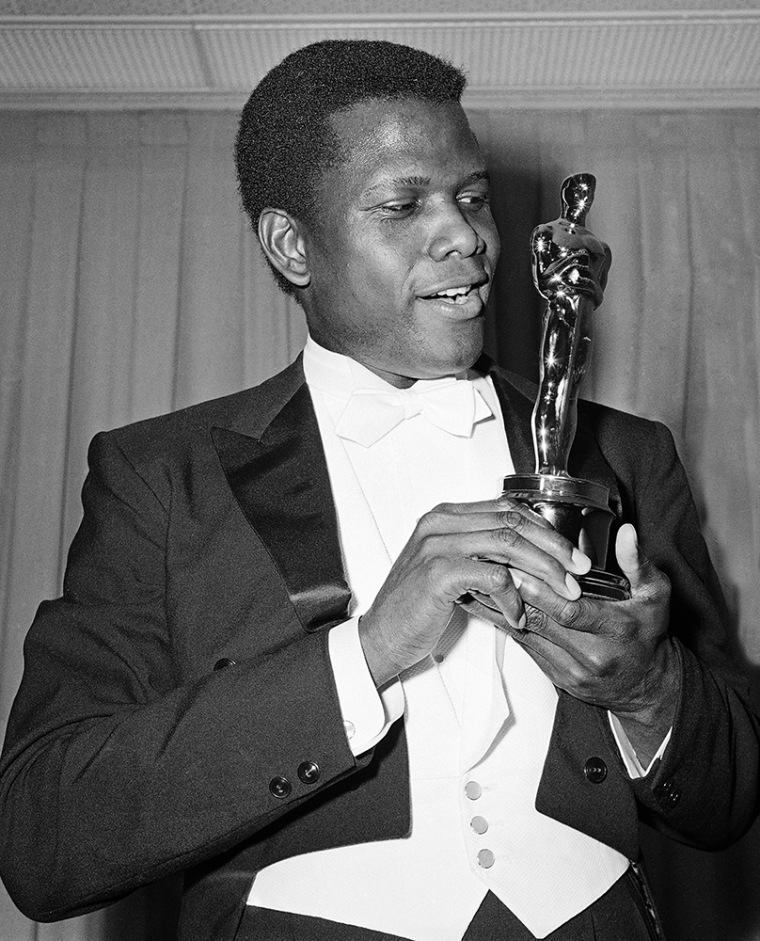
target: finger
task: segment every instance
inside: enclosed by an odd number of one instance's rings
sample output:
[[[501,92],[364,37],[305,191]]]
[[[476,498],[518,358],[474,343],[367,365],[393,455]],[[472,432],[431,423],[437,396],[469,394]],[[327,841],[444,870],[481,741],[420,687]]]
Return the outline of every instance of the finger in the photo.
[[[607,622],[607,616],[599,604],[590,599],[582,597],[581,589],[576,582],[577,590],[571,599],[568,595],[553,591],[550,585],[528,573],[518,572],[516,581],[519,593],[528,607],[527,631],[537,633],[564,647],[573,647],[572,643],[567,636],[568,630],[578,633],[599,633],[604,630]]]
[[[441,514],[445,517],[448,513],[454,517],[466,519],[477,514],[501,512],[505,510],[512,509],[520,513],[540,527],[546,529],[553,530],[552,525],[539,513],[527,504],[507,494],[503,494],[498,497],[490,500],[458,504],[454,503],[438,505],[429,512],[434,515]]]
[[[509,529],[519,533],[522,538],[557,559],[567,570],[576,574],[585,574],[592,566],[591,558],[564,537],[543,517],[526,504],[504,495],[496,500],[473,504],[454,504],[437,507],[423,518],[424,523],[437,533],[456,532],[468,532]],[[500,557],[499,561],[511,561]]]
[[[568,687],[568,677],[574,675],[577,669],[577,661],[572,653],[551,640],[533,632],[528,629],[511,635],[515,641],[522,647],[554,685],[564,689]]]
[[[491,591],[490,598],[494,604],[504,616],[508,624],[519,633],[526,628],[526,614],[523,600],[517,589],[519,582],[517,574],[513,570],[507,569],[509,580],[507,587]]]
[[[624,524],[619,530],[616,540],[616,558],[623,573],[629,580],[633,595],[646,590],[654,590],[659,588],[663,576],[641,551],[636,530],[632,524]]]
[[[439,537],[439,546],[430,549],[450,556],[461,555],[474,560],[500,563],[531,575],[550,586],[554,592],[571,601],[581,596],[581,590],[572,573],[568,572],[566,566],[572,559],[565,549],[559,559],[553,552],[556,544],[550,544],[548,549],[543,548],[524,536],[517,528],[500,527],[495,529],[467,533],[454,536]]]
[[[504,514],[505,523],[519,529],[528,538],[550,551],[556,546],[560,547],[562,553],[560,558],[564,558],[564,550],[570,551],[570,562],[566,567],[577,574],[585,574],[592,566],[592,560],[583,550],[559,534],[555,528],[543,515],[526,503],[516,499],[505,493],[496,502],[498,512]],[[509,515],[511,513],[518,513],[524,518],[525,524],[520,523],[517,518]]]
[[[523,601],[510,572],[506,567],[487,562],[471,563],[466,578],[467,590],[458,600],[465,603],[471,596],[490,607],[494,608],[502,614],[509,626],[518,631],[524,630],[526,619]]]

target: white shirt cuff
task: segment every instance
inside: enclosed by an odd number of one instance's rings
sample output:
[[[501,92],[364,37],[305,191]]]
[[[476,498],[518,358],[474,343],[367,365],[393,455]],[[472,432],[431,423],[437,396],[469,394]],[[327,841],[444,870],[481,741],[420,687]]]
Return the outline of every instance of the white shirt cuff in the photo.
[[[655,762],[662,757],[672,735],[672,726],[668,731],[659,748],[645,770],[641,764],[619,719],[612,712],[608,712],[609,719],[612,731],[622,758],[631,779],[644,777],[650,772]]]
[[[355,757],[367,751],[383,738],[392,723],[402,716],[405,708],[405,700],[401,682],[396,677],[379,691],[375,685],[365,659],[358,631],[358,616],[331,628],[328,638],[328,650],[337,690],[341,712],[350,749]]]

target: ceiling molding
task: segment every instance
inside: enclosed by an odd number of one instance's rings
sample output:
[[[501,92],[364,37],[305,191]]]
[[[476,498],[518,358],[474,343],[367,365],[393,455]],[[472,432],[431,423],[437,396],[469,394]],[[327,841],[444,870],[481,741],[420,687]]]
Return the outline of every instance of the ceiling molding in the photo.
[[[258,80],[288,52],[320,38],[383,38],[427,49],[466,67],[470,79],[464,103],[469,107],[486,106],[584,108],[622,107],[683,108],[760,108],[760,9],[650,12],[605,12],[386,14],[107,16],[0,16],[0,109],[238,109]]]

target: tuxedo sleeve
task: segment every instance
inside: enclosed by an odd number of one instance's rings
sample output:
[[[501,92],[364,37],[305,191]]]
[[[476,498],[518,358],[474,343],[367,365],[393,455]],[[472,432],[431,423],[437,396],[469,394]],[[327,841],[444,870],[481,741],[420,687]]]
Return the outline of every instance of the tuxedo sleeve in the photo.
[[[536,802],[537,809],[612,846],[635,860],[638,855],[638,820],[643,820],[681,842],[707,849],[724,848],[744,833],[756,816],[760,778],[760,729],[748,699],[747,684],[729,653],[724,600],[703,539],[689,484],[667,427],[586,402],[583,409],[619,492],[618,523],[634,523],[644,552],[671,582],[670,634],[678,656],[681,674],[679,699],[668,745],[645,777],[631,779],[619,753],[606,711],[560,692],[555,723]]]
[[[751,706],[746,682],[730,654],[726,626],[727,618],[721,589],[707,553],[688,481],[668,429],[662,424],[636,421],[631,426],[628,452],[636,456],[619,465],[625,514],[637,527],[643,551],[669,577],[672,587],[670,630],[681,664],[681,690],[671,738],[662,758],[647,776],[631,782],[643,818],[679,840],[705,848],[721,848],[738,839],[756,817],[760,776],[759,722]]]
[[[186,669],[190,636],[169,627],[177,622],[176,603],[166,592],[167,572],[184,561],[172,558],[170,535],[178,488],[138,470],[113,434],[97,436],[90,451],[90,472],[83,491],[84,519],[70,551],[62,598],[42,604],[25,643],[25,673],[10,718],[0,771],[0,873],[18,907],[36,920],[53,920],[95,908],[135,888],[224,852],[325,791],[363,765],[348,748],[327,650],[327,631],[296,631],[260,655],[220,659],[219,668]],[[215,602],[217,619],[225,616],[225,595],[210,576],[200,591],[210,612]],[[254,634],[260,627],[253,605],[240,629]],[[211,553],[217,533],[205,537]]]

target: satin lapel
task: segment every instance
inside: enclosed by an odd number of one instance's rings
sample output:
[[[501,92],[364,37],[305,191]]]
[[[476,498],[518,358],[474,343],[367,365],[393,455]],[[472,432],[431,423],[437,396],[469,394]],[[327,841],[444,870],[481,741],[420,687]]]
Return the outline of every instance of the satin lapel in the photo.
[[[304,628],[311,631],[346,617],[350,593],[343,571],[336,517],[321,440],[308,389],[304,382],[278,413],[259,438],[224,428],[212,428],[212,438],[229,484],[245,516],[267,548],[287,587],[288,593]]]
[[[591,419],[583,404],[579,402],[578,423],[574,443],[570,454],[569,469],[571,475],[601,483],[609,489],[609,507],[619,520],[622,515],[622,504],[615,475],[601,452]]]
[[[535,461],[531,427],[531,419],[534,402],[522,391],[505,378],[503,374],[495,369],[489,361],[477,364],[486,367],[490,372],[502,411],[512,461],[517,474],[533,473],[535,469]]]
[[[522,377],[507,377],[486,360],[481,364],[490,371],[502,410],[511,454],[516,473],[534,473],[535,461],[531,426],[532,414],[537,387]],[[610,507],[617,517],[621,518],[622,506],[616,479],[600,449],[589,413],[584,403],[580,401],[578,412],[578,425],[569,463],[569,472],[574,476],[600,483],[608,488],[610,495]]]

